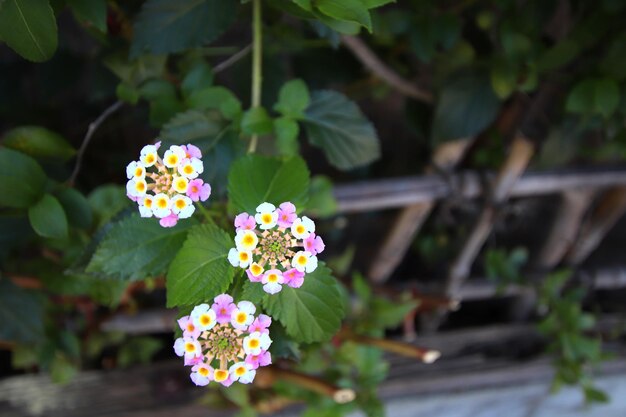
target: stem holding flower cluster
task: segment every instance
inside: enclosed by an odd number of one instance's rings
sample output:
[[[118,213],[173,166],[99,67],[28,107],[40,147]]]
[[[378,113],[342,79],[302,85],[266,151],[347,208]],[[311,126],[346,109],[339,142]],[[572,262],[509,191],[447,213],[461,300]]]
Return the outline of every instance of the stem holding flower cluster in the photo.
[[[261,0],[253,0],[253,45],[252,68],[252,99],[251,108],[255,108],[261,105],[262,66],[262,35]],[[248,153],[253,153],[255,152],[258,140],[258,135],[254,134],[251,138],[248,150]]]

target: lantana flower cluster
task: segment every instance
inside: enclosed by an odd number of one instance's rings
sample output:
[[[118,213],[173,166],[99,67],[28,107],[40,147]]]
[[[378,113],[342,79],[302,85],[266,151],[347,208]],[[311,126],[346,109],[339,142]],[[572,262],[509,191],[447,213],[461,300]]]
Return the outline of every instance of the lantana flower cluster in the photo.
[[[325,247],[324,243],[321,238],[315,234],[315,223],[307,216],[297,217],[295,205],[290,202],[283,202],[277,209],[272,203],[264,202],[257,207],[254,216],[244,212],[236,216],[234,224],[236,228],[235,247],[229,250],[228,259],[233,266],[246,269],[246,273],[250,281],[262,283],[264,291],[271,294],[279,293],[282,289],[282,284],[295,288],[302,286],[306,274],[314,271],[318,264],[317,254],[321,253]]]
[[[174,344],[174,349],[177,355],[184,358],[184,366],[191,366],[191,379],[197,386],[204,386],[213,381],[227,387],[236,382],[248,384],[254,380],[258,368],[272,363],[271,356],[268,350],[272,342],[268,329],[271,323],[271,318],[263,314],[254,317],[256,307],[250,301],[241,301],[235,304],[232,297],[226,293],[216,296],[212,305],[202,304],[195,307],[190,314],[179,319],[178,323],[183,332],[182,337],[177,339]]]
[[[157,152],[160,147],[160,141],[155,144],[144,146],[140,153],[140,160],[129,163],[126,170],[128,180],[126,188],[128,197],[138,204],[141,217],[155,217],[160,219],[160,225],[164,227],[172,227],[176,225],[178,220],[190,217],[195,210],[193,201],[204,201],[209,198],[211,191],[211,186],[198,177],[204,170],[201,151],[195,146],[190,144],[180,146],[172,145],[161,158]]]

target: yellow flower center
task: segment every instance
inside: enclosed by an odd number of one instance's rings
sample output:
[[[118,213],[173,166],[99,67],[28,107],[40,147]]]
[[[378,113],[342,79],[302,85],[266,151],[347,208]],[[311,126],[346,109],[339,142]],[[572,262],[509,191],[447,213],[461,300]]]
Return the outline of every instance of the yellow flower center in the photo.
[[[228,372],[227,370],[223,370],[219,369],[221,370],[215,370],[214,375],[214,380],[217,382],[221,382],[227,379],[228,377]]]
[[[206,377],[209,373],[209,372],[208,368],[206,368],[202,367],[198,369],[198,372],[201,376]]]
[[[268,213],[266,213],[262,215],[262,222],[266,224],[268,224],[272,222],[272,215]]]
[[[157,206],[162,209],[163,209],[167,208],[168,204],[167,200],[165,198],[161,198],[157,200]]]
[[[278,281],[278,275],[273,273],[268,275],[268,282],[272,282],[273,283]]]
[[[194,344],[189,342],[185,344],[185,348],[186,352],[195,352],[196,349]]]
[[[178,156],[174,154],[168,156],[167,161],[169,165],[176,165],[178,162]]]
[[[249,256],[247,252],[240,252],[239,255],[240,261],[244,261],[244,262],[249,260]]]
[[[300,265],[306,265],[307,261],[307,258],[304,256],[300,255],[297,260],[297,263]]]
[[[136,190],[140,191],[141,192],[145,191],[146,187],[146,184],[142,181],[136,183]]]
[[[135,176],[139,177],[143,175],[143,171],[144,172],[142,167],[137,167],[135,172]]]
[[[249,346],[251,349],[255,349],[259,347],[260,345],[260,341],[257,339],[250,339],[249,342]]]
[[[148,154],[145,159],[148,164],[150,164],[154,163],[156,159],[154,154]]]
[[[176,201],[176,204],[177,208],[181,209],[185,208],[187,204],[186,203],[183,199],[180,199]]]
[[[246,368],[242,366],[240,366],[235,370],[235,374],[240,377],[246,373]]]
[[[192,174],[194,171],[193,167],[190,165],[186,165],[183,170],[185,174]]]
[[[200,323],[204,326],[206,326],[210,324],[211,322],[212,321],[210,316],[206,314],[200,317]]]
[[[304,226],[300,224],[296,228],[297,233],[299,234],[303,234],[306,230]]]
[[[190,321],[187,325],[187,329],[189,332],[193,332],[195,329],[195,327]]]
[[[236,321],[240,324],[246,323],[245,322],[247,318],[247,314],[243,312],[239,312],[236,317]]]
[[[250,269],[252,274],[255,276],[256,276],[260,275],[263,271],[263,269],[260,265],[256,264],[253,264]]]
[[[145,199],[144,200],[144,204],[147,208],[151,208],[153,202],[151,198],[147,198]]]
[[[243,243],[246,245],[252,245],[254,242],[254,237],[250,234],[246,234],[243,239]]]

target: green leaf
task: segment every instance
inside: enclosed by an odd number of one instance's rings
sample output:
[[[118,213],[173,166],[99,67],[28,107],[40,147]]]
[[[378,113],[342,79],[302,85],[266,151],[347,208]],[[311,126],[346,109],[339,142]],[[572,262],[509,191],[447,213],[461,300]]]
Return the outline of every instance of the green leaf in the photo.
[[[276,138],[276,147],[281,155],[290,156],[297,155],[299,151],[298,134],[299,136],[299,124],[294,120],[287,117],[281,117],[274,120],[274,127]]]
[[[432,135],[435,144],[447,141],[475,136],[488,126],[495,118],[499,109],[500,102],[491,87],[489,77],[483,73],[471,73],[453,77],[451,81],[444,86],[436,106],[434,118]]]
[[[218,38],[235,20],[237,9],[237,2],[230,0],[149,0],[144,3],[134,26],[134,35],[131,47],[131,56],[133,57],[145,52],[155,54],[180,52],[188,48],[204,46]]]
[[[613,114],[619,103],[620,98],[619,87],[615,80],[609,79],[594,79],[588,78],[576,84],[569,94],[567,98],[565,107],[568,112],[584,114],[599,114],[607,118]]]
[[[280,292],[265,299],[264,306],[273,319],[280,321],[285,327],[288,334],[297,341],[307,343],[327,341],[339,330],[344,313],[340,290],[336,281],[331,275],[331,271],[321,262],[315,271],[306,275],[302,287],[295,289],[285,285]]]
[[[289,116],[293,118],[300,118],[309,105],[310,103],[310,96],[308,88],[304,82],[299,79],[295,79],[284,84],[280,89],[278,102],[275,104],[274,109],[285,116]]]
[[[33,291],[21,289],[5,278],[0,278],[0,324],[0,340],[10,341],[24,343],[35,343],[40,341],[44,337],[43,318],[43,310],[42,299]]]
[[[11,130],[4,135],[3,144],[8,147],[26,154],[38,159],[59,159],[65,161],[75,155],[76,151],[64,138],[56,133],[44,128],[36,126],[23,126]]]
[[[273,127],[272,120],[266,110],[262,107],[256,107],[250,109],[244,113],[241,122],[241,129],[245,134],[252,135],[264,135],[272,133]]]
[[[56,50],[58,41],[56,19],[48,1],[40,0],[4,0],[0,9],[0,37],[6,44],[23,57],[34,62],[42,62],[51,58]]]
[[[99,186],[92,191],[87,198],[90,205],[95,216],[97,224],[95,225],[99,228],[106,223],[116,214],[126,207],[130,206],[131,202],[126,195],[125,187],[112,184]]]
[[[55,194],[63,208],[71,225],[77,227],[85,229],[89,228],[93,222],[93,213],[89,202],[85,196],[73,188],[63,188]]]
[[[600,67],[604,74],[615,79],[620,81],[626,79],[626,32],[623,32],[612,40],[611,44],[601,62]]]
[[[119,78],[131,86],[138,86],[148,80],[154,78],[158,78],[162,76],[164,72],[167,56],[163,55],[144,55],[129,61],[127,53],[118,53],[106,57],[102,63]]]
[[[335,214],[338,208],[336,200],[333,193],[333,183],[327,176],[314,176],[311,182],[309,194],[309,200],[307,206],[307,213],[309,213],[313,216],[319,218],[329,217]]]
[[[5,148],[0,148],[0,206],[23,208],[30,206],[38,200],[43,192],[46,181],[46,177],[42,169],[36,161],[30,157],[21,153]]]
[[[310,176],[306,163],[300,157],[293,157],[286,159],[270,158],[252,154],[241,158],[232,165],[228,180],[228,189],[232,206],[239,212],[255,213],[257,205],[267,202],[277,205],[290,200],[299,210],[303,208],[307,200]]]
[[[397,1],[395,0],[362,0],[362,3],[369,9],[380,7],[390,3],[394,3]]]
[[[594,108],[596,112],[602,115],[606,118],[610,117],[614,112],[619,104],[620,98],[619,86],[615,80],[607,78],[597,80],[595,84],[594,99]]]
[[[114,225],[100,244],[85,270],[89,273],[101,274],[106,277],[138,280],[163,273],[184,242],[188,229],[196,222],[192,219],[185,219],[172,228],[162,228],[156,218],[144,219],[135,214]]]
[[[334,91],[313,91],[311,102],[302,121],[311,144],[320,147],[325,153],[331,164],[341,169],[346,170],[370,163],[380,157],[380,147],[377,135],[373,126],[360,111],[356,104],[348,99],[343,95]]]
[[[107,9],[106,0],[67,0],[67,2],[76,17],[80,20],[90,23],[99,30],[103,32],[107,32]]]
[[[33,232],[27,217],[25,214],[2,214],[0,217],[0,265],[2,264],[2,260],[8,253],[10,249],[22,243],[28,239],[33,235]]]
[[[29,208],[28,215],[31,225],[37,234],[44,237],[53,238],[63,238],[67,236],[68,230],[68,225],[67,218],[62,206],[56,198],[49,194],[45,194],[38,202]]]
[[[243,288],[241,296],[241,300],[246,300],[251,302],[256,305],[260,305],[267,294],[263,289],[263,285],[259,285],[259,283],[250,282],[247,278],[243,285]]]
[[[50,376],[53,382],[61,385],[69,383],[75,376],[78,372],[78,367],[65,355],[57,351],[50,365]]]
[[[226,233],[214,225],[205,224],[192,229],[182,247],[172,262],[167,274],[167,306],[172,307],[184,305],[195,305],[212,299],[216,296],[226,291],[233,279],[234,270],[227,261],[228,252],[234,245],[234,240]]]
[[[417,307],[419,302],[414,300],[402,302],[394,301],[393,302],[382,298],[376,298],[372,301],[371,310],[371,317],[374,322],[373,325],[376,327],[389,328],[396,327],[401,324],[406,315]]]
[[[595,402],[602,403],[606,403],[610,401],[610,397],[608,396],[606,392],[602,391],[590,386],[585,386],[584,391],[585,401],[589,403]]]
[[[118,99],[133,105],[137,104],[138,100],[139,100],[140,96],[139,90],[130,84],[124,81],[122,81],[117,85],[116,90],[116,95]]]
[[[194,144],[204,151],[211,149],[220,138],[220,132],[223,130],[221,117],[214,112],[207,112],[195,110],[190,110],[178,114],[165,125],[161,131],[160,137],[166,144],[185,144],[190,143]]]
[[[315,4],[320,11],[326,15],[336,20],[357,23],[366,28],[371,32],[372,30],[372,24],[370,15],[368,9],[368,7],[359,0],[318,0]]]
[[[119,350],[117,358],[118,364],[121,368],[126,368],[134,364],[148,364],[156,353],[163,347],[163,341],[153,337],[143,336],[145,337],[133,337],[125,343],[122,346]]]
[[[219,87],[208,87],[191,93],[186,102],[189,107],[200,110],[216,109],[220,110],[225,117],[230,120],[238,118],[242,112],[241,102],[237,98],[231,91],[223,87],[217,86]]]
[[[205,61],[198,61],[187,73],[181,84],[181,89],[184,96],[188,97],[198,90],[209,87],[213,84],[213,73],[210,66]]]
[[[537,70],[540,72],[555,70],[567,64],[579,54],[580,48],[578,44],[574,41],[565,39],[543,53],[539,58],[537,64]]]

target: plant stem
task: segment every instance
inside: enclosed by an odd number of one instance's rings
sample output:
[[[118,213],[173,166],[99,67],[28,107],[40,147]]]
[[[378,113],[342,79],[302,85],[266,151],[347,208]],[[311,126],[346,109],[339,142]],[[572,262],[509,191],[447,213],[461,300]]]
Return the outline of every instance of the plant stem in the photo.
[[[209,224],[215,224],[215,223],[210,213],[204,206],[200,201],[194,203],[195,205],[202,214]]]
[[[252,99],[251,108],[259,107],[261,103],[262,68],[262,29],[261,0],[253,0],[253,45],[252,68]],[[258,137],[255,133],[251,138],[248,150],[248,153],[254,153],[256,149]]]

